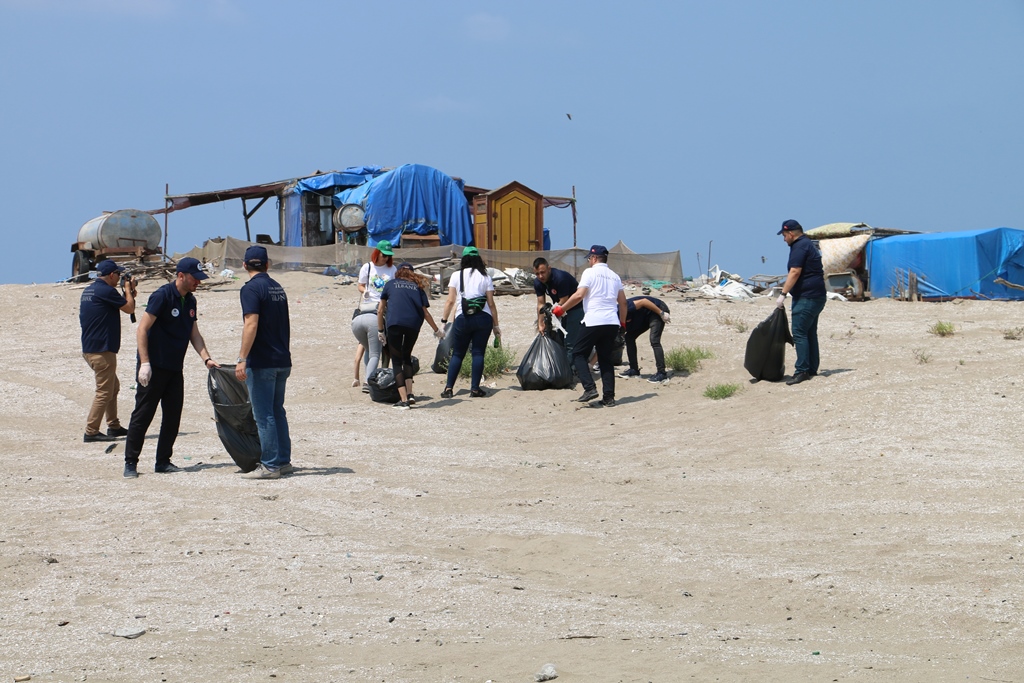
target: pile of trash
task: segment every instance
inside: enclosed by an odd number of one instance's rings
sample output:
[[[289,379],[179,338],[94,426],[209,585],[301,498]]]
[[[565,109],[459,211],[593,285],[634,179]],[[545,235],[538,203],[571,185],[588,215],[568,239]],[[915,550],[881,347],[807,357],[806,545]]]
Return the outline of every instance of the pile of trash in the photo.
[[[698,292],[703,296],[710,298],[724,298],[740,300],[749,300],[762,295],[755,292],[753,287],[743,282],[741,276],[724,271],[716,264],[710,271],[708,275],[702,275],[694,280],[695,285],[699,285]]]

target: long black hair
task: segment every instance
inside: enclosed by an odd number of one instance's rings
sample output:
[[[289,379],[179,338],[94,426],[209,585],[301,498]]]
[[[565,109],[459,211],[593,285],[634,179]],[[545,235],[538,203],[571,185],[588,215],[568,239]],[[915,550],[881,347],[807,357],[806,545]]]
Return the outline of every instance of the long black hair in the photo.
[[[467,269],[476,270],[484,276],[489,277],[484,262],[479,254],[472,254],[470,255],[464,255],[461,260],[461,269]]]

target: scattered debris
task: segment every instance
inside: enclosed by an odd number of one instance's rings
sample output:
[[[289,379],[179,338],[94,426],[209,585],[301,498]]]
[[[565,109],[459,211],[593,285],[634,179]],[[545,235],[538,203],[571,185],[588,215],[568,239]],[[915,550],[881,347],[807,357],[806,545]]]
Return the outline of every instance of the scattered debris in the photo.
[[[539,672],[534,675],[535,681],[539,682],[557,679],[558,674],[554,665],[550,663],[543,666]]]
[[[127,639],[135,639],[146,633],[146,629],[140,629],[136,627],[129,627],[127,628],[120,628],[113,633],[114,637],[119,637]]]

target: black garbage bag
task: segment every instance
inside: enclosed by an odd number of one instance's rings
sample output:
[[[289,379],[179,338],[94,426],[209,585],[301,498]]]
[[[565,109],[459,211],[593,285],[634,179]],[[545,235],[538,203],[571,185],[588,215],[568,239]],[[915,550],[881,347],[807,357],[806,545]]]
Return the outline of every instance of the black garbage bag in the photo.
[[[395,404],[400,401],[400,397],[393,369],[389,368],[378,368],[367,380],[371,400],[375,402]]]
[[[447,374],[448,364],[451,357],[453,346],[454,335],[453,328],[453,323],[450,322],[445,325],[444,330],[445,335],[443,339],[439,341],[435,354],[434,360],[431,366],[431,370],[437,374]],[[469,354],[473,344],[470,344],[467,349],[467,354]]]
[[[516,374],[518,380],[523,390],[560,389],[570,387],[574,384],[574,377],[564,347],[552,338],[545,335],[538,335],[535,339],[522,359]]]
[[[756,326],[749,337],[746,348],[744,367],[756,380],[779,381],[785,377],[785,345],[794,343],[789,327],[788,318],[784,308],[776,308],[770,316]]]
[[[208,376],[208,390],[214,409],[217,432],[225,448],[234,461],[243,472],[253,471],[261,462],[261,447],[256,423],[254,418],[246,384],[237,380],[235,376],[235,365],[224,365],[210,368]]]
[[[613,365],[618,366],[623,365],[623,353],[626,341],[625,331],[620,328],[616,336],[612,352],[612,361]]]

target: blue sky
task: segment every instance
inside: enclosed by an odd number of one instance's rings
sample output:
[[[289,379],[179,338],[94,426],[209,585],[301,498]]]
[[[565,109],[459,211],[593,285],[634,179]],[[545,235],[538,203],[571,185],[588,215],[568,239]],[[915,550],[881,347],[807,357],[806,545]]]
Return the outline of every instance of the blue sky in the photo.
[[[1024,2],[927,0],[646,2],[331,2],[240,0],[0,0],[0,175],[5,199],[0,224],[8,255],[0,282],[52,282],[70,275],[72,244],[81,225],[105,210],[161,208],[165,182],[174,194],[228,188],[365,164],[423,163],[487,188],[517,180],[547,195],[567,195],[577,186],[580,246],[621,240],[640,252],[680,250],[685,273],[693,275],[713,239],[712,261],[743,275],[784,272],[787,249],[775,232],[783,219],[795,218],[808,227],[842,220],[925,232],[1024,225]],[[239,200],[170,214],[169,251],[181,251],[216,235],[245,236]],[[572,245],[570,212],[548,209],[545,216],[556,249]],[[269,202],[254,219],[255,232],[276,232],[276,216]]]

